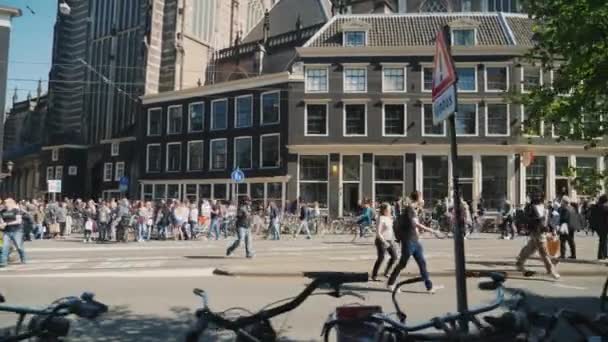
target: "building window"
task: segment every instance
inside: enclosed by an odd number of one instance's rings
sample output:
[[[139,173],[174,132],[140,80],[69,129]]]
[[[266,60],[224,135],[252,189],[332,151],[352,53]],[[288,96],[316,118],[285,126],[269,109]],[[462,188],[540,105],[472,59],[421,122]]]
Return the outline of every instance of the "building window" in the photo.
[[[178,172],[182,170],[181,163],[181,143],[167,143],[167,152],[166,159],[167,167],[166,165],[167,172]]]
[[[188,157],[187,162],[187,167],[188,171],[201,171],[203,168],[203,148],[204,146],[203,141],[189,141],[187,147],[188,151],[187,152]]]
[[[167,187],[167,197],[170,199],[175,199],[179,200],[181,196],[180,195],[180,184],[168,184]]]
[[[68,171],[68,175],[71,176],[77,176],[78,172],[78,167],[76,166],[69,166]]]
[[[517,12],[517,0],[486,0],[486,4],[487,11],[494,12]]]
[[[404,168],[403,156],[374,156],[374,174],[375,200],[379,203],[388,202],[393,203],[403,196]]]
[[[384,104],[383,111],[384,118],[383,119],[383,132],[384,136],[406,136],[406,104]]]
[[[263,135],[260,137],[261,161],[261,168],[272,168],[280,166],[280,134],[270,134],[268,135]]]
[[[303,203],[311,203],[318,202],[321,207],[327,207],[328,203],[328,157],[324,155],[322,156],[310,156],[300,155],[299,187],[300,185],[299,196],[303,199]]]
[[[344,92],[347,93],[362,92],[366,92],[367,88],[367,68],[344,68]]]
[[[265,207],[265,184],[263,183],[251,183],[250,186],[250,193],[253,206],[257,205],[261,207]]]
[[[344,104],[344,136],[366,136],[367,132],[366,111],[366,105],[358,104]]]
[[[153,194],[155,200],[162,199],[166,199],[166,185],[164,184],[154,184],[153,187],[154,188],[153,192],[154,196]]]
[[[56,166],[55,169],[55,179],[58,180],[62,180],[63,176],[63,166]]]
[[[162,127],[162,108],[153,108],[148,110],[147,127],[147,136],[156,136],[161,135]]]
[[[588,179],[592,178],[592,174],[597,168],[597,159],[592,157],[576,157],[576,176],[584,179]]]
[[[348,31],[343,33],[344,41],[344,46],[347,47],[356,47],[365,46],[366,44],[366,37],[367,33],[364,31]]]
[[[210,145],[210,170],[225,170],[227,165],[227,139],[217,139],[215,140],[211,140]]]
[[[211,189],[211,185],[209,184],[199,184],[198,187],[198,198],[201,199],[210,199],[212,198]]]
[[[430,207],[434,207],[438,201],[443,201],[448,195],[449,184],[448,177],[448,156],[422,156],[423,170],[423,197],[425,201],[425,206]]]
[[[328,132],[328,116],[327,118],[328,104],[307,104],[306,107],[305,119],[306,119],[305,135],[310,136],[327,136]]]
[[[431,68],[426,67],[422,68],[422,91],[425,92],[431,92],[433,87],[433,69]]]
[[[567,197],[570,193],[569,188],[569,176],[568,178],[569,171],[569,157],[555,157],[555,187],[556,195],[559,197],[566,195]]]
[[[50,166],[48,166],[46,172],[46,180],[53,180],[54,178],[54,167]]]
[[[125,163],[123,162],[117,162],[115,168],[115,175],[114,180],[116,181],[120,181],[121,179],[125,174]]]
[[[213,187],[213,198],[217,200],[225,200],[228,198],[227,185],[225,184],[214,184]]]
[[[263,93],[261,96],[261,125],[277,124],[280,120],[280,91],[272,91],[274,92]]]
[[[252,119],[253,99],[252,95],[246,95],[244,96],[240,96],[235,98],[235,128],[252,127]]]
[[[350,182],[359,182],[360,180],[361,167],[360,162],[360,156],[355,155],[353,156],[343,156],[342,165],[343,181]]]
[[[203,131],[204,127],[204,102],[198,102],[189,104],[189,132],[199,132]]]
[[[535,156],[532,162],[526,169],[526,195],[529,196],[535,193],[541,194],[542,196],[546,195],[546,156]]]
[[[508,136],[510,131],[509,112],[509,104],[486,104],[486,136]]]
[[[522,104],[521,109],[521,115],[522,113],[521,120],[522,120],[521,125],[521,131],[524,136],[535,136],[537,137],[543,135],[544,125],[543,121],[539,121],[535,123],[529,121],[529,116],[525,109],[525,108]]]
[[[59,157],[59,151],[56,147],[54,150],[53,148],[51,152],[52,156],[51,156],[52,161],[58,161]]]
[[[306,67],[306,83],[305,81],[306,92],[314,93],[315,92],[328,92],[328,67]]]
[[[189,32],[196,37],[204,42],[211,44],[213,43],[213,38],[215,35],[216,30],[217,8],[217,0],[193,0],[191,10],[186,12],[190,15],[189,26]]]
[[[167,130],[167,134],[177,134],[181,133],[182,129],[182,105],[172,106],[168,107]]]
[[[111,163],[104,163],[104,169],[103,178],[104,182],[111,182],[113,178],[113,164]]]
[[[508,71],[507,67],[485,67],[486,85],[486,92],[503,92],[507,90],[508,86]]]
[[[467,92],[477,92],[477,69],[474,67],[461,67],[456,69],[456,71],[458,76],[458,80],[457,85],[458,91]]]
[[[459,177],[459,181],[461,198],[465,200],[467,203],[471,203],[473,200],[473,156],[458,156],[457,163],[456,167],[453,167],[453,172],[457,172]]]
[[[161,171],[161,148],[160,144],[151,144],[147,146],[147,155],[146,159],[147,161],[147,165],[146,169],[148,173],[153,173]]]
[[[234,166],[243,169],[252,169],[252,137],[239,137],[234,139]]]
[[[227,119],[228,101],[229,100],[225,99],[218,100],[212,101],[211,108],[212,106],[211,125],[211,130],[222,130],[227,129]]]
[[[406,72],[404,67],[383,67],[383,92],[406,92]]]
[[[481,197],[487,210],[498,211],[502,209],[504,202],[507,198],[508,180],[508,158],[505,156],[481,156],[482,172],[482,190]]]
[[[476,29],[452,29],[452,46],[472,46],[476,45]]]
[[[143,200],[148,201],[152,201],[154,198],[153,187],[154,189],[153,184],[143,184]]]
[[[111,156],[119,156],[119,143],[117,142],[113,143],[111,143]]]
[[[436,125],[433,123],[433,119],[432,104],[423,104],[423,110],[422,112],[424,125],[423,130],[423,136],[446,136],[446,128],[445,121]]]
[[[540,67],[530,66],[523,66],[521,69],[521,88],[522,92],[528,92],[542,85],[542,70]]]
[[[283,188],[282,183],[278,183],[277,182],[273,183],[267,183],[266,186],[266,195],[268,203],[272,201],[274,201],[277,205],[279,209],[282,209],[283,199],[282,201],[283,193]]]
[[[473,136],[477,135],[477,104],[459,104],[458,111],[455,115],[455,120],[456,134],[462,136]]]
[[[185,185],[184,194],[184,198],[191,203],[196,203],[197,199],[197,185],[195,184],[187,184]]]

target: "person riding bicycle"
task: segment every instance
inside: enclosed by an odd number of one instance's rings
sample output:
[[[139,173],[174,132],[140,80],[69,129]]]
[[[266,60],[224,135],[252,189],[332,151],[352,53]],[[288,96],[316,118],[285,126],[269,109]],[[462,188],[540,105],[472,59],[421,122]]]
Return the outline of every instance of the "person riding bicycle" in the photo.
[[[374,218],[374,212],[371,206],[371,200],[366,200],[363,205],[363,210],[360,216],[357,221],[357,223],[359,226],[359,238],[363,238],[370,227]]]

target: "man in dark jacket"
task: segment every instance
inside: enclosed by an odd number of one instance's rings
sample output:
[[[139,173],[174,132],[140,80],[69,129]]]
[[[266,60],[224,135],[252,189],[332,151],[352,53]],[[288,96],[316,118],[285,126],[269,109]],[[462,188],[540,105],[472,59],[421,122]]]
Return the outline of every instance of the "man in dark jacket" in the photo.
[[[566,224],[567,226],[567,232],[564,233],[560,232],[560,257],[561,259],[565,258],[566,252],[566,242],[569,246],[570,250],[570,259],[576,259],[576,248],[574,238],[575,232],[581,229],[581,221],[578,212],[570,205],[570,201],[567,196],[563,196],[561,202],[561,207],[559,211],[560,215],[560,227]]]
[[[254,253],[252,248],[251,231],[251,223],[252,219],[251,214],[251,200],[247,197],[242,200],[242,201],[238,209],[236,219],[236,225],[238,233],[237,239],[227,250],[226,255],[229,256],[240,246],[241,242],[244,242],[246,251],[246,258],[254,258]]]
[[[591,229],[597,233],[599,237],[598,260],[604,260],[608,259],[608,196],[603,195],[599,197],[598,201],[590,210],[590,223]]]

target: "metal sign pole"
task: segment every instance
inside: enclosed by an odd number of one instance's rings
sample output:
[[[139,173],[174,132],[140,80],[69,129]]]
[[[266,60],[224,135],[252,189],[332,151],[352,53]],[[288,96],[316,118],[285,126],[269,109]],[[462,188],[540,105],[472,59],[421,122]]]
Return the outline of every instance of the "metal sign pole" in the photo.
[[[458,112],[457,89],[456,85],[454,85],[456,108],[455,112],[449,116],[448,121],[451,150],[453,193],[453,209],[455,217],[454,230],[454,244],[455,264],[456,278],[457,300],[457,305],[459,313],[466,315],[468,311],[467,289],[466,278],[464,235],[462,221],[462,208],[460,198],[458,170],[458,151],[456,137],[455,115]],[[450,30],[448,26],[444,26],[443,31],[448,51],[451,57],[451,47]],[[460,327],[463,332],[468,332],[468,320],[462,319],[460,323]]]

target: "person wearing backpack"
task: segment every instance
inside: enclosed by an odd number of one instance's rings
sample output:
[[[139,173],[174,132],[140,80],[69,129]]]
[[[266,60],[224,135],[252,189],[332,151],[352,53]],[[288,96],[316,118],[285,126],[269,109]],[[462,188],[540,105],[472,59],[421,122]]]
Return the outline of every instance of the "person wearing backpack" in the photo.
[[[401,256],[399,262],[389,277],[387,287],[392,291],[394,291],[397,278],[402,270],[406,267],[410,257],[413,256],[418,266],[426,288],[428,293],[433,294],[438,288],[434,287],[430,279],[424,255],[424,251],[419,239],[418,229],[426,230],[432,232],[433,230],[420,223],[418,216],[418,212],[421,208],[422,204],[420,192],[415,191],[410,194],[410,204],[404,207],[393,227],[397,237],[400,241],[401,245]]]
[[[524,266],[527,259],[537,251],[546,268],[547,273],[556,280],[561,276],[555,271],[554,266],[550,258],[547,247],[547,229],[548,214],[540,194],[533,194],[529,203],[525,207],[524,212],[527,229],[529,233],[529,239],[527,243],[521,250],[516,260],[516,264],[517,270],[525,274],[527,272]]]
[[[311,211],[307,204],[305,203],[301,203],[300,212],[300,223],[294,235],[294,239],[297,238],[303,228],[307,236],[307,239],[311,240],[311,235],[309,227],[309,220],[311,215]]]

